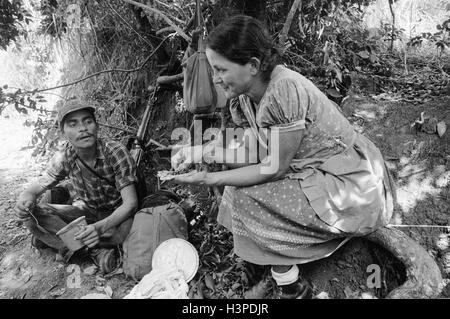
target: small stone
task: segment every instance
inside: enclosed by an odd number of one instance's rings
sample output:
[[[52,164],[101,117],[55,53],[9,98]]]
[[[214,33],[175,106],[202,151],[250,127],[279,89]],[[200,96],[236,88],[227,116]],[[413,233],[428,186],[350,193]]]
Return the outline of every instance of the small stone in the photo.
[[[447,234],[440,234],[437,239],[436,244],[436,246],[439,251],[443,251],[449,248],[450,246],[450,240]]]

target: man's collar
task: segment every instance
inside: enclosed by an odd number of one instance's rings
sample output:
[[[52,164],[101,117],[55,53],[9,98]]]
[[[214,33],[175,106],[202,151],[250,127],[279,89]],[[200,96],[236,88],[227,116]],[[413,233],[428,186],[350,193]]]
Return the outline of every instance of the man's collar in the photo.
[[[101,138],[97,138],[96,143],[96,159],[100,159],[104,160],[105,159],[104,150],[104,142]],[[70,142],[67,142],[68,147],[71,158],[75,158],[76,152],[76,150]]]

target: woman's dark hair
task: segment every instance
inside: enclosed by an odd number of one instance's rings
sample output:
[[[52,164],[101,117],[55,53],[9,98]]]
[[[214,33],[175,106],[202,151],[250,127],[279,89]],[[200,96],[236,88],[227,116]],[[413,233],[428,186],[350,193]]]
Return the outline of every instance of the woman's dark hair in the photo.
[[[249,16],[243,15],[236,15],[224,21],[211,31],[207,39],[207,47],[218,53],[233,62],[241,65],[245,65],[254,57],[258,58],[261,62],[261,69],[264,81],[270,80],[270,75],[274,68],[279,62],[279,55],[278,51],[273,44],[271,37],[262,23],[258,20]]]

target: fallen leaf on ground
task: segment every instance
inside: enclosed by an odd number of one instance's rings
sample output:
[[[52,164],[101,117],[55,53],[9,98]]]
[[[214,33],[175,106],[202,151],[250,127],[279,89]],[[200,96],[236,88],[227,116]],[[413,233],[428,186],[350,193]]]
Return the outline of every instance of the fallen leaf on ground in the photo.
[[[240,286],[241,288],[241,284],[239,283],[234,283],[231,288],[231,289],[235,290],[239,288]]]
[[[210,290],[215,291],[215,285],[214,280],[210,274],[206,274],[204,279],[205,281],[206,286],[210,289]]]
[[[446,123],[443,121],[442,121],[438,123],[437,122],[436,129],[439,136],[440,137],[441,137],[445,134],[446,130],[447,126],[446,128]]]
[[[65,288],[61,288],[50,292],[50,296],[54,297],[58,297],[62,295],[66,292],[66,289]]]
[[[363,292],[361,295],[361,299],[379,299],[371,292]]]
[[[112,288],[108,285],[105,287],[104,288],[104,292],[110,297],[112,297],[113,293],[113,292]]]
[[[105,284],[106,280],[106,279],[102,277],[97,275],[95,279],[95,283],[98,285],[103,286]]]
[[[344,293],[346,297],[346,299],[354,299],[358,297],[358,292],[356,291],[351,291],[353,290],[349,288],[351,287],[346,286],[344,289]]]
[[[83,270],[83,274],[89,275],[93,275],[97,272],[98,268],[96,265],[92,265],[88,267],[87,267]]]
[[[321,292],[315,296],[315,299],[330,299],[329,294],[327,292],[323,291]]]
[[[112,272],[105,275],[104,276],[105,278],[109,278],[114,276],[116,275],[123,274],[123,270],[122,268],[118,268]]]
[[[244,293],[244,299],[262,299],[265,297],[268,286],[268,282],[265,280],[263,280],[259,282],[249,290]]]
[[[204,299],[203,290],[204,285],[201,280],[199,280],[196,285],[196,291],[194,295],[194,299]]]

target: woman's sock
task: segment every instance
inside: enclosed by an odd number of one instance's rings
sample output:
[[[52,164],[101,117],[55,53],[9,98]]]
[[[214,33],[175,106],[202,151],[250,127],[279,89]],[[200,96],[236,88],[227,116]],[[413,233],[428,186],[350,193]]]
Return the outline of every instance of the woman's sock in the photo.
[[[299,273],[299,269],[298,269],[297,265],[293,265],[287,272],[279,273],[274,271],[272,266],[271,272],[274,280],[275,280],[278,286],[291,284],[297,281]]]

